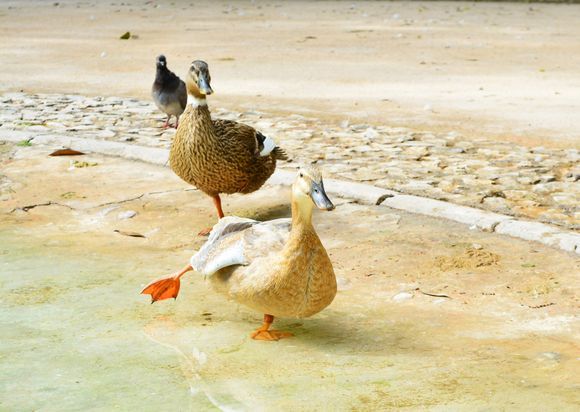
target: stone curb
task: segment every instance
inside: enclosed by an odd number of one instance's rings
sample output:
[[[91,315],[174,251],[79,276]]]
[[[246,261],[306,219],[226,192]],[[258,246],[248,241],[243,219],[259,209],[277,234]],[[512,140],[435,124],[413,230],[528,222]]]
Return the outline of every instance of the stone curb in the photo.
[[[482,210],[417,196],[407,195],[361,183],[326,178],[325,187],[330,194],[341,197],[354,199],[364,204],[381,205],[400,210],[449,220],[469,225],[473,229],[498,233],[530,241],[535,241],[559,249],[580,254],[580,234],[538,222],[524,221],[507,216]],[[66,147],[80,151],[120,157],[164,166],[168,164],[169,150],[165,149],[131,145],[126,143],[25,132],[0,129],[0,140],[14,142],[28,140],[30,143]],[[268,185],[290,185],[294,180],[296,172],[278,169],[268,181]]]

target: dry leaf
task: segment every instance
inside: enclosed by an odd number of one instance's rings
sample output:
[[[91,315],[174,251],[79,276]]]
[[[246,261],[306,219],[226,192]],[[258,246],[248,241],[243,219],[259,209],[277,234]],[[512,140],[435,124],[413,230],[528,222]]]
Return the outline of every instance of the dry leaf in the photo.
[[[74,168],[83,168],[96,166],[99,164],[95,162],[91,163],[84,161],[80,162],[75,160],[73,164]]]
[[[114,230],[114,232],[116,232],[120,234],[125,236],[134,237],[145,238],[145,236],[141,234],[136,232],[124,231],[118,230]]]
[[[53,152],[48,156],[71,156],[84,155],[85,153],[68,148],[64,148],[66,149],[64,149],[57,150]]]

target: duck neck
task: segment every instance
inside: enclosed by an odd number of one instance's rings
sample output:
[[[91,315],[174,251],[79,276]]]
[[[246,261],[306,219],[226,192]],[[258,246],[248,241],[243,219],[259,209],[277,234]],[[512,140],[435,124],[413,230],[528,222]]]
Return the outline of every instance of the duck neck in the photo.
[[[209,112],[207,101],[205,96],[203,95],[194,95],[190,93],[189,95],[188,93],[188,104],[192,106],[194,108],[205,108],[205,111]]]
[[[308,196],[295,190],[294,188],[293,193],[291,206],[292,208],[292,232],[300,232],[306,230],[313,230],[312,221],[313,206],[312,202]]]
[[[211,119],[211,114],[209,110],[205,96],[198,92],[193,94],[190,88],[188,95],[188,104],[191,108],[190,117],[192,123],[191,123],[196,133],[190,135],[195,137],[196,140],[205,140],[205,143],[208,143],[214,135],[214,130],[213,123]]]
[[[209,113],[207,102],[205,94],[202,94],[195,82],[194,82],[188,77],[186,81],[186,87],[188,95],[188,104],[195,108],[205,108],[208,113]]]

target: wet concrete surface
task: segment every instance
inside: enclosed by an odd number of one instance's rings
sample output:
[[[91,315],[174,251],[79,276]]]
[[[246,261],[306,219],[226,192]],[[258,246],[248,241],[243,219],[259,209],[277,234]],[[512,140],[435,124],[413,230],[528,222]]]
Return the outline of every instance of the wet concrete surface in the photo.
[[[154,278],[178,270],[205,240],[194,234],[215,220],[211,201],[176,178],[168,169],[103,156],[49,157],[50,148],[8,146],[0,145],[0,287],[1,355],[0,410],[386,410],[576,410],[580,407],[578,295],[579,258],[547,247],[494,234],[470,231],[466,226],[337,199],[335,212],[315,214],[315,224],[334,264],[340,291],[332,305],[311,319],[277,319],[275,327],[293,332],[295,337],[277,342],[253,342],[248,334],[259,325],[262,316],[214,294],[198,273],[185,276],[178,300],[149,304],[148,296],[139,295],[140,288]],[[225,213],[266,220],[289,215],[287,187],[266,187],[253,195],[225,197]],[[145,238],[122,235],[136,232]]]

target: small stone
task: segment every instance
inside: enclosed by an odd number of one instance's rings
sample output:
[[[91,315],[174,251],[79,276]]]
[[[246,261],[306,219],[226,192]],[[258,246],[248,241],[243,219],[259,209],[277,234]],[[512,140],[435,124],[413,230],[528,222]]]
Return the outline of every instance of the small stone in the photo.
[[[341,291],[347,290],[351,288],[351,282],[347,279],[346,278],[341,276],[337,276],[337,280],[336,278],[337,284],[337,288],[340,292]]]
[[[101,138],[106,139],[115,137],[116,133],[110,130],[105,129],[97,133],[97,136]]]
[[[372,149],[370,146],[366,145],[362,145],[362,146],[355,147],[353,150],[360,153],[364,153],[372,151]]]
[[[27,131],[38,132],[45,132],[50,131],[50,128],[40,125],[34,125],[32,126],[31,126],[26,129]]]
[[[544,183],[548,183],[556,181],[556,180],[555,176],[551,175],[540,176],[540,181]]]
[[[370,139],[375,139],[379,134],[374,128],[370,127],[368,128],[367,128],[363,135],[365,138]]]
[[[406,292],[400,292],[392,297],[392,300],[396,302],[400,302],[408,300],[412,298],[413,298],[413,294]]]
[[[541,354],[540,352],[540,357],[551,360],[554,360],[559,361],[561,357],[561,354],[556,352],[542,352]]]
[[[118,217],[119,220],[129,219],[135,217],[137,214],[137,212],[132,210],[127,210],[129,211],[120,212],[117,217]]]
[[[488,197],[483,200],[483,204],[487,206],[493,211],[500,213],[506,214],[512,212],[508,202],[504,198],[496,197]]]

